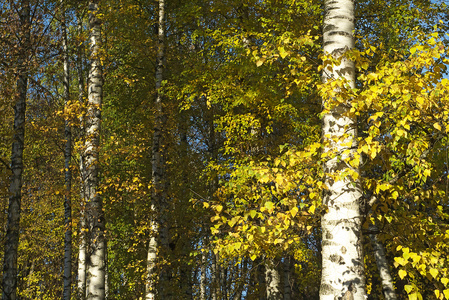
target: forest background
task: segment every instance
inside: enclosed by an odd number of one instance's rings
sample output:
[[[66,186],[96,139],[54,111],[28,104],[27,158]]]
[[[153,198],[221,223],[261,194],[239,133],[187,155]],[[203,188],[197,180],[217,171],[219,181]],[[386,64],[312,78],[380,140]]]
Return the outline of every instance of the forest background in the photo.
[[[448,39],[449,9],[445,1],[405,0],[316,1],[312,0],[183,1],[111,0],[96,1],[2,0],[0,6],[0,185],[3,267],[2,299],[320,299],[327,299],[325,276],[321,274],[328,264],[344,265],[358,255],[361,282],[345,281],[336,295],[344,299],[360,299],[361,289],[369,299],[449,299],[449,161],[448,144],[449,120]],[[332,205],[327,199],[334,182],[345,182],[360,194],[356,202],[360,229],[346,225],[359,238],[357,255],[344,248],[329,255],[321,250],[330,243],[324,221]],[[325,51],[326,18],[336,2],[344,13],[350,13],[356,29],[347,34],[354,43],[336,54]],[[351,120],[341,136],[325,133],[327,117],[338,115],[339,120]],[[337,70],[345,61],[354,62],[354,81],[345,77],[346,70]],[[331,283],[347,276],[335,271]],[[326,167],[330,162],[339,165],[334,169]]]

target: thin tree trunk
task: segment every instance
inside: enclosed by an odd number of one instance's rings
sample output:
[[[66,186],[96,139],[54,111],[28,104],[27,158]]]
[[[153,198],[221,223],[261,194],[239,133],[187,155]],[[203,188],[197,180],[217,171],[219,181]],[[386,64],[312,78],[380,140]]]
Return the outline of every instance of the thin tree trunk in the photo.
[[[100,299],[105,299],[105,238],[104,234],[105,228],[105,222],[102,204],[102,199],[98,191],[99,185],[99,148],[101,124],[101,112],[103,85],[103,78],[101,65],[100,52],[101,38],[100,31],[101,23],[97,16],[98,12],[98,0],[89,1],[90,52],[91,50],[90,59],[91,63],[89,73],[88,104],[86,118],[86,131],[84,155],[85,161],[85,169],[86,173],[84,189],[87,200],[85,213],[88,232],[88,241],[89,247],[87,263],[87,300]]]
[[[227,267],[226,267],[223,265],[220,269],[220,285],[221,295],[220,299],[225,300],[227,300],[228,299],[227,294],[228,293],[227,288]]]
[[[200,300],[206,300],[206,265],[207,261],[206,252],[202,250],[201,255],[200,275]]]
[[[157,284],[168,287],[168,270],[162,266],[159,278],[156,275],[157,268],[156,264],[160,259],[161,254],[168,254],[169,242],[167,218],[168,210],[165,187],[166,186],[165,163],[163,140],[163,127],[165,115],[161,90],[163,78],[165,50],[164,44],[165,42],[165,0],[159,0],[158,13],[158,33],[157,46],[156,69],[155,77],[156,81],[155,120],[153,136],[152,159],[152,183],[151,208],[153,212],[152,229],[153,233],[149,243],[147,258],[147,269],[146,300],[152,300],[156,298],[157,288]],[[161,288],[159,298],[165,298],[161,293],[164,288]],[[163,292],[168,293],[168,288]],[[160,250],[158,243],[160,243]]]
[[[393,282],[386,257],[383,245],[379,241],[376,234],[369,234],[374,253],[374,255],[379,272],[381,280],[383,293],[384,293],[385,300],[396,300],[397,298]]]
[[[188,164],[189,160],[188,153],[189,146],[188,142],[187,133],[188,125],[187,121],[188,117],[186,111],[183,111],[178,114],[179,124],[180,151],[180,162],[185,166],[181,171],[181,189],[180,200],[173,205],[175,211],[187,211],[190,204],[191,206],[189,192],[189,171]],[[186,300],[193,299],[192,272],[193,274],[192,266],[190,263],[189,255],[192,249],[189,235],[181,235],[176,247],[182,248],[180,266],[180,283],[181,291],[185,297]],[[180,223],[179,228],[185,228],[191,225],[186,223],[182,220],[176,220]]]
[[[152,300],[156,299],[156,286],[157,280],[156,273],[157,247],[157,243],[155,233],[156,235],[157,229],[156,222],[152,221],[152,235],[149,242],[147,256],[147,271],[146,292],[145,290],[146,296],[145,300]]]
[[[237,285],[236,283],[236,288],[235,293],[233,299],[236,300],[240,300],[242,296],[243,292],[243,291],[247,277],[248,267],[248,262],[246,257],[243,257],[243,258],[240,265],[240,276],[235,280],[239,283]]]
[[[219,268],[217,256],[212,252],[211,272],[211,286],[210,284],[211,298],[213,300],[218,300],[219,280]]]
[[[27,283],[26,286],[27,289],[31,286],[33,281],[32,278],[34,272],[35,266],[35,260],[32,260],[32,261],[29,274],[28,277]]]
[[[328,98],[323,98],[323,107],[330,110],[324,115],[322,132],[325,153],[331,153],[331,158],[324,163],[327,189],[323,194],[323,204],[327,206],[327,211],[322,218],[322,273],[320,293],[320,300],[348,299],[361,300],[366,300],[364,265],[362,246],[362,241],[360,202],[362,193],[359,181],[350,176],[339,178],[341,172],[349,168],[354,174],[359,175],[358,163],[350,166],[347,161],[357,155],[357,145],[356,117],[350,113],[350,103],[349,99],[343,100],[336,96],[342,89],[334,89],[335,95]],[[323,38],[324,52],[331,55],[336,59],[342,58],[340,65],[324,65],[323,82],[346,79],[347,88],[354,88],[355,72],[355,67],[353,62],[343,57],[344,53],[354,47],[354,4],[352,0],[325,0],[325,8]]]
[[[80,182],[81,180],[80,197],[81,201],[80,214],[79,252],[78,259],[78,282],[77,299],[84,300],[86,296],[86,253],[87,249],[85,211],[86,196],[84,190],[84,182],[86,178],[84,153],[84,149],[81,149],[80,154]],[[82,42],[78,42],[77,70],[78,82],[78,96],[81,107],[84,105],[84,76],[83,67],[84,47]],[[84,113],[79,117],[80,121],[81,144],[85,145],[85,118]],[[77,12],[78,30],[78,34],[81,38],[82,30],[82,18]]]
[[[284,276],[283,280],[284,286],[284,295],[283,299],[286,300],[291,300],[291,292],[292,294],[290,282],[292,259],[291,257],[287,257],[284,259],[283,268],[283,274]]]
[[[19,42],[18,64],[17,93],[15,97],[14,112],[14,132],[11,157],[11,168],[12,174],[10,178],[9,201],[7,224],[5,247],[3,266],[3,300],[13,300],[17,299],[17,257],[19,241],[19,228],[22,193],[21,195],[23,164],[23,155],[25,135],[25,124],[26,102],[28,82],[28,63],[27,59],[31,41],[30,32],[31,23],[30,16],[30,0],[22,0],[19,8],[20,30],[19,34],[21,38]]]
[[[267,300],[266,295],[267,297],[266,286],[267,282],[266,281],[266,276],[265,271],[266,273],[265,266],[260,258],[257,260],[256,260],[258,264],[257,269],[258,290],[260,300]]]
[[[108,253],[107,240],[105,240],[105,298],[106,300],[109,299],[109,280],[108,263]]]
[[[274,259],[272,260],[268,260],[268,258],[265,264],[265,271],[266,293],[266,299],[269,300],[280,300],[281,298],[280,285],[280,276],[277,267],[274,263]]]
[[[70,165],[72,150],[72,135],[71,128],[67,115],[65,118],[65,126],[64,130],[65,140],[64,158],[65,162],[64,166],[65,170],[65,182],[64,209],[65,234],[64,245],[64,264],[63,287],[63,300],[71,300],[71,284],[72,280],[71,271],[71,256],[72,250],[71,246],[72,240],[72,221],[71,198],[71,183],[72,177]],[[70,78],[69,71],[69,60],[66,21],[65,12],[65,8],[64,8],[61,22],[61,26],[63,37],[63,66],[64,74],[63,78],[64,92],[64,104],[66,110],[68,106],[70,94],[69,87]],[[65,5],[63,1],[61,5]]]

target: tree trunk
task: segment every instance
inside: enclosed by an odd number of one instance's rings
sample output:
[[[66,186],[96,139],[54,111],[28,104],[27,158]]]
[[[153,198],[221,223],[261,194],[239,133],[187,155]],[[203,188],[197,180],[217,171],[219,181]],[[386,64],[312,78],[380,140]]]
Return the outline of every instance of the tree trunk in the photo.
[[[220,295],[221,295],[220,299],[225,300],[227,300],[228,299],[227,294],[228,294],[227,279],[227,268],[224,264],[220,269],[220,291],[221,291]]]
[[[385,300],[396,300],[397,298],[393,282],[386,257],[383,245],[378,241],[376,234],[369,234],[374,253],[374,255],[379,272],[381,280],[383,293],[384,293]]]
[[[99,148],[101,124],[101,112],[103,85],[103,77],[101,65],[100,53],[101,37],[100,33],[101,21],[97,18],[98,10],[98,0],[89,1],[89,13],[90,47],[91,52],[90,57],[91,63],[89,73],[88,104],[86,118],[86,130],[84,156],[85,160],[85,180],[84,191],[87,199],[85,212],[88,231],[88,241],[87,278],[87,299],[105,299],[105,238],[104,234],[105,228],[105,222],[102,204],[102,199],[98,191],[99,185]]]
[[[284,295],[283,299],[286,300],[291,300],[291,293],[292,293],[291,289],[290,280],[291,274],[292,258],[289,256],[284,259],[283,266],[283,274],[284,276],[283,281],[284,291]]]
[[[163,127],[165,115],[163,107],[163,99],[161,90],[163,79],[165,49],[164,45],[165,41],[165,0],[159,0],[158,13],[158,29],[157,50],[155,82],[156,80],[155,119],[153,136],[152,157],[152,185],[151,206],[153,213],[153,218],[151,227],[153,232],[149,244],[147,259],[147,269],[146,300],[152,300],[156,298],[157,286],[157,282],[160,286],[169,288],[168,281],[169,277],[167,268],[161,267],[160,275],[158,279],[156,275],[157,268],[156,264],[160,259],[161,254],[167,254],[169,247],[168,224],[168,211],[167,198],[165,189],[166,185],[165,162],[163,142]],[[165,298],[161,293],[163,289],[165,294],[169,293],[168,289],[160,288],[159,298]]]
[[[80,210],[80,224],[78,266],[78,276],[77,299],[84,300],[86,296],[86,253],[87,249],[85,211],[86,196],[84,190],[84,182],[86,178],[84,159],[84,150],[81,148],[80,155],[80,162],[79,166],[80,170],[80,179],[81,183],[80,192],[81,203]],[[78,82],[78,97],[80,105],[84,106],[84,83],[83,60],[84,54],[82,42],[78,42],[77,70]],[[85,144],[85,115],[81,113],[80,120],[81,143]],[[78,12],[77,14],[78,28],[78,35],[81,36],[82,32],[82,19]]]
[[[280,300],[281,298],[280,285],[280,278],[279,273],[276,266],[272,260],[267,259],[266,263],[265,264],[265,271],[266,293],[266,299],[269,300]]]
[[[212,251],[211,274],[211,282],[210,287],[211,299],[214,300],[218,300],[219,280],[219,270],[218,253],[216,256]]]
[[[320,300],[349,299],[359,300],[366,299],[364,265],[362,246],[362,240],[360,204],[362,193],[359,181],[355,179],[359,173],[358,163],[351,166],[347,162],[356,156],[357,146],[356,117],[350,113],[350,103],[349,99],[340,100],[344,95],[341,88],[334,90],[334,95],[328,98],[323,98],[323,107],[330,110],[324,115],[322,133],[324,145],[324,152],[330,153],[330,159],[324,163],[327,189],[323,194],[323,203],[328,209],[322,218],[322,275],[320,293]],[[354,47],[354,4],[352,0],[325,0],[325,7],[323,41],[325,54],[342,59],[340,65],[324,65],[323,82],[346,79],[347,88],[354,88],[355,67],[353,62],[343,57],[344,53]],[[355,177],[349,176],[341,178],[340,174],[347,169],[351,170]]]
[[[65,140],[64,158],[65,162],[64,166],[65,172],[65,182],[64,209],[65,234],[64,245],[64,264],[63,287],[63,300],[71,300],[71,284],[72,280],[71,271],[71,256],[72,250],[71,246],[72,240],[72,222],[71,199],[71,183],[72,177],[70,165],[72,150],[72,136],[71,127],[67,116],[65,116],[65,126],[64,130]],[[63,66],[64,74],[63,78],[64,92],[64,105],[67,110],[70,95],[69,86],[70,79],[69,72],[69,60],[66,21],[65,12],[65,8],[64,8],[61,22],[61,26],[63,37]],[[63,2],[62,0],[62,5],[66,5]]]
[[[18,56],[17,85],[17,92],[15,97],[14,112],[14,132],[11,157],[11,168],[12,174],[10,178],[8,217],[5,241],[5,248],[3,264],[3,300],[13,300],[17,299],[17,257],[19,242],[19,228],[22,193],[21,195],[23,164],[23,155],[25,135],[25,121],[26,105],[28,82],[28,53],[31,41],[30,32],[31,23],[30,16],[30,0],[23,0],[20,4],[19,12],[20,28],[19,36],[20,36]]]
[[[255,261],[258,263],[257,270],[258,291],[259,295],[259,300],[267,300],[266,295],[267,297],[267,290],[266,273],[265,266],[260,258]]]
[[[206,253],[204,250],[202,253],[201,251],[201,256],[200,275],[200,300],[206,300],[206,268],[207,260]]]

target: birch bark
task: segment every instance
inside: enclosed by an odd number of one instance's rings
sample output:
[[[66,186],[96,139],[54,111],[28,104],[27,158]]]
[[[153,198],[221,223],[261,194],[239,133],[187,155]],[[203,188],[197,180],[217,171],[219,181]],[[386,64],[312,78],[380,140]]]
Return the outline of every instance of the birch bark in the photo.
[[[158,28],[157,47],[156,68],[155,79],[156,83],[155,118],[153,137],[152,156],[152,186],[151,205],[153,213],[152,228],[153,235],[150,239],[147,256],[147,275],[146,294],[145,299],[150,300],[156,299],[158,280],[160,285],[167,286],[168,276],[166,268],[162,268],[158,279],[156,262],[160,259],[161,253],[160,249],[165,249],[165,253],[169,248],[169,242],[167,218],[167,199],[165,188],[166,184],[165,165],[163,142],[163,127],[165,115],[163,108],[163,99],[161,91],[163,78],[165,51],[165,0],[159,0],[158,13]],[[165,296],[159,295],[160,299]],[[167,288],[165,293],[169,292]]]
[[[80,223],[79,244],[78,267],[78,276],[77,299],[84,300],[86,296],[86,248],[87,250],[86,233],[85,208],[85,202],[86,196],[84,190],[85,173],[84,154],[84,149],[81,149],[80,154],[80,160],[79,164],[81,185],[80,192],[81,205],[80,206]],[[84,46],[81,40],[78,44],[77,68],[78,86],[78,100],[82,108],[84,104],[84,74],[83,70]],[[80,138],[82,144],[85,144],[85,118],[84,114],[81,114],[80,118],[80,130],[81,134]],[[82,37],[82,18],[78,12],[77,14],[77,23],[78,36]]]
[[[201,252],[201,256],[200,275],[200,300],[206,300],[206,265],[207,261],[206,252]]]
[[[100,56],[101,34],[100,36],[101,23],[97,16],[98,12],[98,0],[89,1],[90,56],[89,82],[88,93],[88,104],[86,118],[86,130],[84,154],[85,162],[85,179],[84,190],[87,201],[85,210],[88,233],[88,240],[87,279],[87,299],[91,300],[98,299],[105,299],[105,238],[104,234],[105,228],[105,222],[102,204],[102,200],[98,191],[99,185],[99,148],[101,124],[101,111],[103,88],[103,77]]]
[[[31,40],[31,18],[30,20],[31,9],[29,0],[22,0],[19,5],[19,33],[20,39],[19,43],[18,60],[17,92],[15,97],[14,112],[14,131],[10,165],[12,173],[10,180],[8,213],[5,242],[5,249],[3,263],[3,300],[13,300],[17,299],[17,255],[19,243],[19,227],[22,193],[21,195],[23,164],[23,155],[25,135],[25,124],[26,102],[28,83],[28,56]]]
[[[327,189],[323,194],[323,204],[327,206],[328,210],[322,217],[322,273],[320,295],[320,300],[350,299],[359,300],[366,299],[364,265],[362,246],[362,241],[360,202],[362,193],[359,181],[350,176],[339,176],[342,172],[349,169],[355,174],[359,174],[359,166],[350,166],[347,161],[356,155],[357,145],[356,117],[350,114],[350,100],[344,99],[342,88],[334,90],[335,96],[331,99],[323,99],[323,107],[330,109],[324,116],[322,131],[323,132],[324,152],[331,153],[331,158],[324,163]],[[341,59],[340,65],[324,65],[323,82],[346,79],[347,88],[354,88],[355,72],[354,63],[343,56],[346,52],[354,47],[354,4],[352,0],[325,0],[325,8],[323,38],[324,52],[331,55],[336,59]]]
[[[276,300],[281,299],[280,284],[280,276],[275,264],[274,264],[273,260],[270,260],[268,258],[265,264],[265,271],[266,293],[266,299],[269,300]]]
[[[65,142],[64,156],[65,182],[64,209],[65,236],[64,241],[64,264],[63,287],[63,300],[71,300],[71,286],[72,278],[71,274],[72,234],[71,186],[72,176],[70,166],[72,151],[72,133],[70,125],[66,115],[64,130]],[[64,10],[61,22],[61,26],[63,37],[63,69],[64,103],[65,109],[69,104],[70,91],[69,88],[70,77],[69,72],[69,60],[66,21],[65,11]],[[65,5],[64,0],[61,5]]]

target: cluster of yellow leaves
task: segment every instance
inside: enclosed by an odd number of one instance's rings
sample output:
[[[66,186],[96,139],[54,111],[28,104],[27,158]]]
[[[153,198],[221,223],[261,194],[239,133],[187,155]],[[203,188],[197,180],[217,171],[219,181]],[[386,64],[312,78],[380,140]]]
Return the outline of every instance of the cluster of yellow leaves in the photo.
[[[289,150],[275,159],[257,163],[251,161],[246,165],[235,166],[230,179],[219,191],[220,203],[210,205],[216,214],[210,220],[215,224],[211,229],[213,234],[220,237],[217,242],[225,256],[237,256],[245,253],[253,259],[259,257],[261,253],[268,253],[275,256],[278,251],[286,251],[299,245],[301,237],[311,233],[319,215],[314,215],[320,206],[320,189],[324,184],[318,180],[321,169],[316,163],[320,148],[316,144],[302,151]],[[205,208],[209,207],[210,203],[205,203]],[[219,234],[228,233],[224,236]]]

